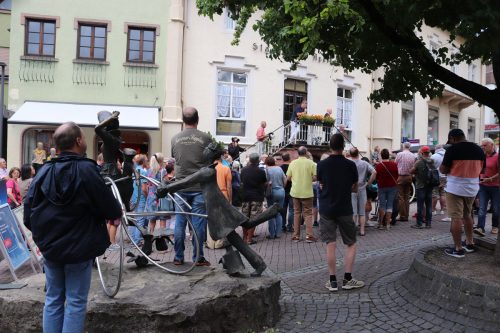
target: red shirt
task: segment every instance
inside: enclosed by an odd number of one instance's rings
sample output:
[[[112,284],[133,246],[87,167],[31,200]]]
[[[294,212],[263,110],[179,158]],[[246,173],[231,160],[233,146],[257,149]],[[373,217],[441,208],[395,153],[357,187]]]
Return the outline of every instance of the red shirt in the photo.
[[[398,177],[398,167],[396,163],[392,161],[386,161],[377,164],[375,168],[377,174],[376,178],[378,187],[381,188],[396,187],[396,181]]]
[[[261,125],[257,130],[256,137],[258,141],[263,141],[265,138],[265,127],[264,129]]]
[[[480,175],[481,180],[482,179],[492,177],[498,173],[498,156],[496,152],[491,155],[487,156],[486,157],[486,163],[485,172]],[[490,182],[485,182],[480,185],[487,186],[493,186],[498,187],[499,185],[499,178],[497,177]]]

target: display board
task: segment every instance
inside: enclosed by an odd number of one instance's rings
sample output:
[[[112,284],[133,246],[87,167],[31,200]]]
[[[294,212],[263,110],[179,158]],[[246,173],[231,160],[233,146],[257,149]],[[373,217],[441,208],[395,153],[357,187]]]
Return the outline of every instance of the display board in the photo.
[[[31,231],[24,225],[24,221],[23,217],[24,213],[24,209],[23,205],[22,205],[12,210],[12,211],[25,238],[28,245],[31,250],[31,251],[37,262],[41,264],[43,260],[43,256],[40,250],[33,240],[33,237]]]
[[[31,257],[27,246],[24,240],[18,224],[8,204],[2,204],[0,207],[0,250],[7,261],[14,279],[17,279],[15,271],[25,263],[30,260]]]

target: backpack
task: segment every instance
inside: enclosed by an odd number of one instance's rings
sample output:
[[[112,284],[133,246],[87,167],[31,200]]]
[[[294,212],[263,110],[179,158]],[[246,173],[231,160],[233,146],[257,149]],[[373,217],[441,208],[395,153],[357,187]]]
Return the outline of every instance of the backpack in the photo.
[[[438,170],[435,167],[433,162],[430,162],[424,161],[424,164],[426,168],[426,186],[435,187],[439,186],[440,184],[440,178]]]

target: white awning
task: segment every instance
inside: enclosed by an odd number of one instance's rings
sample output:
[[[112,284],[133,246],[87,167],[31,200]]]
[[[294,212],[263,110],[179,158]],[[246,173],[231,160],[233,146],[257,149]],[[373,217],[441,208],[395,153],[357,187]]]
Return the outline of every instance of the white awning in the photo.
[[[28,124],[53,125],[57,126],[65,122],[72,121],[80,126],[87,127],[93,127],[98,124],[97,113],[100,111],[119,111],[120,128],[125,129],[132,129],[155,130],[159,130],[159,107],[153,107],[110,105],[82,104],[43,102],[37,102],[27,101],[9,118],[8,123],[15,124]]]

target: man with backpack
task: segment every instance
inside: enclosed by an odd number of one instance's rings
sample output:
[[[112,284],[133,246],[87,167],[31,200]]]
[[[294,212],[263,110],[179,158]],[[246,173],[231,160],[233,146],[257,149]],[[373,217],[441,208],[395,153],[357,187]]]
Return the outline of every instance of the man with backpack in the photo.
[[[416,182],[417,210],[417,219],[416,224],[411,226],[413,228],[420,229],[424,228],[423,223],[425,217],[425,228],[431,228],[432,214],[432,191],[435,186],[439,186],[439,174],[434,165],[434,161],[430,157],[430,148],[427,146],[423,146],[420,151],[421,155],[421,159],[416,162],[410,173],[415,174]],[[424,205],[425,207],[425,214],[424,211]]]

